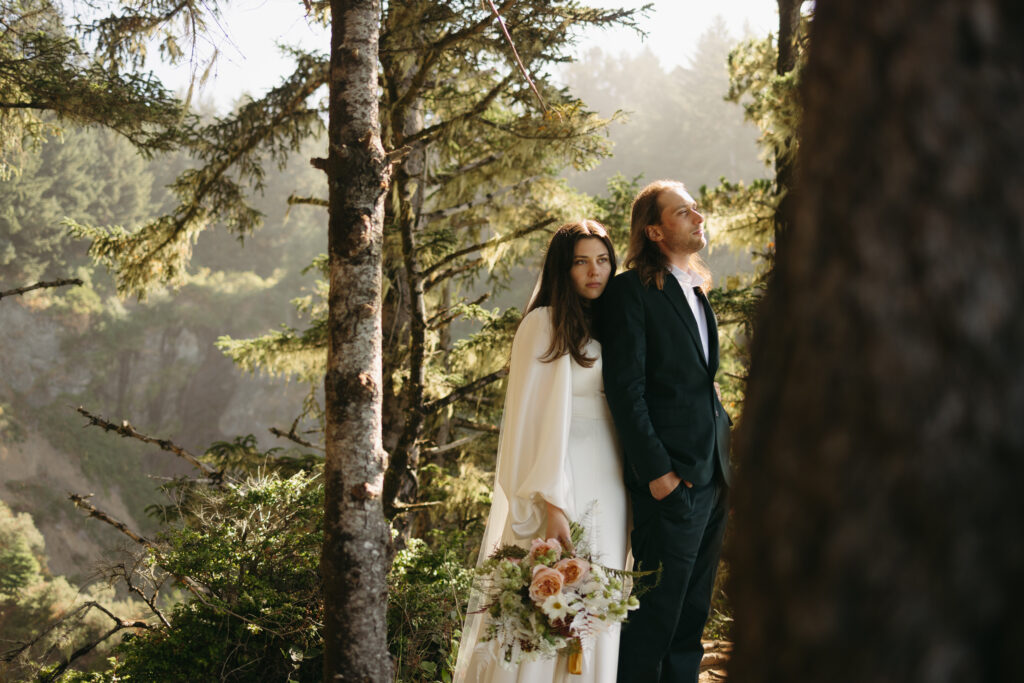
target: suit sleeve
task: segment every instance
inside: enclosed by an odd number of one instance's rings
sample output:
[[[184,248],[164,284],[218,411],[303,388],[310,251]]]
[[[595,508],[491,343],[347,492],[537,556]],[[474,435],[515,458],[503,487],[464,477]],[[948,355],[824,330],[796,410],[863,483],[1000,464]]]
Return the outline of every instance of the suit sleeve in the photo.
[[[603,373],[606,396],[625,455],[626,465],[640,483],[647,483],[673,470],[669,455],[661,439],[656,434],[649,415],[646,399],[646,313],[642,295],[642,286],[634,276],[618,276],[610,282],[601,301],[600,329],[603,352]]]

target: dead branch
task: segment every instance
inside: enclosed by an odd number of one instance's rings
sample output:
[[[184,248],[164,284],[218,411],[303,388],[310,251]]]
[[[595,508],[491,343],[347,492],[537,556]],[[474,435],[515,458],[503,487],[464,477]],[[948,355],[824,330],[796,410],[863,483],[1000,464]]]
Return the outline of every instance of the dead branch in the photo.
[[[43,680],[49,683],[59,680],[68,667],[76,660],[92,651],[99,645],[121,630],[130,629],[145,629],[149,630],[154,627],[142,620],[125,620],[118,617],[97,602],[92,601],[84,604],[90,608],[95,608],[104,613],[114,621],[114,626],[108,631],[97,639],[78,648],[66,659],[49,673],[48,677]]]
[[[69,491],[68,498],[79,508],[86,512],[88,517],[94,518],[104,522],[113,527],[139,544],[151,549],[156,549],[155,544],[151,541],[131,530],[127,525],[92,505],[88,500],[93,494],[84,496]]]
[[[298,424],[302,416],[295,418],[288,432],[284,432],[276,427],[269,428],[270,433],[281,438],[286,438],[305,447],[321,451],[325,451],[324,447],[317,446],[310,442],[298,436],[297,431]]]
[[[73,662],[91,651],[119,631],[127,629],[154,629],[152,625],[142,620],[132,619],[122,619],[96,601],[88,601],[77,606],[70,612],[61,616],[45,628],[31,640],[19,646],[0,655],[0,661],[10,662],[31,648],[58,628],[74,620],[80,620],[92,609],[96,609],[107,615],[115,623],[112,628],[97,639],[78,648],[68,657],[49,673],[47,677],[39,679],[50,682],[58,680]]]
[[[268,428],[270,433],[280,438],[285,438],[305,447],[320,451],[324,451],[325,449],[310,442],[300,437],[295,433],[293,424],[293,427],[288,433],[275,427]]]
[[[116,425],[98,416],[91,413],[80,406],[76,410],[88,419],[91,426],[98,426],[107,431],[112,431],[126,438],[134,438],[147,443],[156,445],[163,450],[173,453],[185,460],[215,481],[219,481],[223,474],[214,468],[202,462],[195,456],[167,439],[159,439],[148,436],[137,431],[125,419],[120,425]]]
[[[423,413],[431,413],[450,404],[463,397],[504,377],[508,374],[508,368],[506,367],[475,380],[454,390],[444,397],[431,401],[423,405],[421,409]]]
[[[394,510],[393,515],[411,512],[417,510],[437,506],[443,504],[443,501],[429,501],[413,503],[406,503],[396,500],[392,502],[391,506]]]
[[[547,113],[548,109],[546,104],[520,57],[514,43],[498,10],[495,6],[492,0],[487,0],[494,14],[497,18],[502,31],[511,49],[516,62],[530,87],[538,99],[543,112]]]
[[[42,281],[26,286],[5,291],[0,291],[0,299],[11,296],[20,295],[37,289],[46,288],[52,288],[66,286],[78,286],[83,285],[83,281],[78,278],[73,278],[69,279],[60,279],[46,282]]]
[[[500,430],[498,426],[490,424],[474,422],[463,418],[454,417],[451,422],[453,426],[476,431],[497,434]]]
[[[476,440],[482,436],[484,432],[480,432],[437,447],[424,449],[421,454],[430,456],[439,455],[462,447]]]
[[[170,628],[170,622],[156,605],[156,599],[167,575],[157,581],[155,574],[148,577],[152,580],[153,591],[151,595],[147,595],[144,589],[133,581],[133,577],[137,574],[146,578],[138,569],[139,565],[143,563],[139,557],[135,555],[135,565],[130,568],[123,562],[111,567],[111,576],[121,578],[130,592],[137,594],[147,605],[151,611],[161,622],[165,627]]]

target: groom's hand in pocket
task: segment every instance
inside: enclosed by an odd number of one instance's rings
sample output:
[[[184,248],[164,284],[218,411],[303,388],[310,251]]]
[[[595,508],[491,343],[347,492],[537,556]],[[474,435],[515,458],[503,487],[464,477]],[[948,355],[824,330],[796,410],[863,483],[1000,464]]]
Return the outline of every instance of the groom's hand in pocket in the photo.
[[[685,485],[688,489],[692,487],[692,483],[681,479],[673,470],[658,478],[649,482],[649,488],[653,498],[660,501],[665,498],[681,484]]]

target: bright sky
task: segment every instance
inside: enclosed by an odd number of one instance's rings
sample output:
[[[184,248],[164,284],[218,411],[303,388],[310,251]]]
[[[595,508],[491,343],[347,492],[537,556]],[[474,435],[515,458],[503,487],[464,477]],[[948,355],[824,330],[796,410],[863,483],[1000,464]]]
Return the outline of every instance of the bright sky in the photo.
[[[199,93],[199,99],[213,99],[220,111],[228,109],[237,96],[244,92],[259,94],[275,85],[287,68],[288,60],[281,57],[275,42],[326,51],[327,33],[310,28],[305,19],[301,0],[239,0],[230,4],[221,26],[224,36],[219,42],[220,55],[210,79]],[[699,37],[717,16],[721,16],[732,34],[739,38],[749,33],[761,35],[777,30],[777,3],[773,0],[656,0],[650,14],[639,23],[648,34],[643,41],[632,30],[596,31],[579,42],[580,55],[595,46],[612,53],[635,52],[647,45],[667,67],[686,64]],[[173,71],[158,67],[157,72],[172,87],[187,87],[188,68]],[[639,7],[646,3],[641,0],[591,0],[590,4],[605,7]]]

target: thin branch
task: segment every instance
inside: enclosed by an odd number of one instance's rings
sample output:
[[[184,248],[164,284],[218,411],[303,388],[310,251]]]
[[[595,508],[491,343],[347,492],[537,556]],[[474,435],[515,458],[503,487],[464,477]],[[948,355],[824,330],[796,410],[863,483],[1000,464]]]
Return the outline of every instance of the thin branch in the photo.
[[[494,192],[487,193],[477,198],[469,200],[460,204],[430,212],[422,214],[420,218],[425,221],[429,221],[442,218],[447,218],[470,209],[490,202],[498,196],[503,195],[536,179],[539,175],[535,175],[523,179],[513,184],[500,189]]]
[[[154,627],[142,620],[125,620],[118,617],[97,602],[93,601],[84,604],[85,606],[95,608],[103,612],[113,620],[115,625],[108,631],[97,639],[78,648],[66,659],[49,673],[48,677],[43,680],[49,683],[59,680],[70,665],[77,659],[87,654],[119,631],[127,629],[145,629],[150,630]]]
[[[450,254],[426,269],[423,273],[423,277],[428,277],[437,270],[458,258],[477,251],[481,251],[525,236],[542,229],[556,222],[556,218],[549,217],[534,224],[513,232],[491,238],[482,242],[465,247]],[[430,282],[431,286],[435,283]]]
[[[490,424],[474,422],[463,418],[456,417],[451,420],[453,426],[476,431],[497,434],[500,430],[498,426]]]
[[[156,616],[166,628],[171,628],[171,624],[159,608],[155,604],[157,595],[162,584],[162,580],[156,587],[152,596],[147,596],[143,589],[132,582],[130,573],[123,563],[120,566],[123,571],[123,578],[129,590],[140,596],[150,609],[152,613]]]
[[[83,285],[83,281],[78,278],[72,278],[70,279],[60,279],[53,281],[45,282],[41,281],[34,284],[6,291],[0,291],[0,299],[5,297],[23,294],[36,289],[45,288],[49,288],[65,286],[78,286]]]
[[[502,31],[510,46],[516,62],[530,87],[538,99],[543,112],[547,114],[548,108],[544,100],[527,70],[519,55],[514,43],[507,29],[506,25],[497,8],[494,4],[492,0],[487,0],[494,14],[497,18]]]
[[[429,279],[426,279],[423,284],[423,291],[427,292],[435,286],[446,279],[453,277],[477,267],[484,263],[484,259],[481,257],[473,260],[461,266],[450,268],[440,273]]]
[[[476,117],[483,113],[490,105],[506,88],[513,79],[510,73],[492,88],[484,97],[468,110],[450,118],[422,129],[416,133],[404,138],[401,142],[406,145],[410,145],[421,140],[429,138],[438,134],[458,123],[471,118]]]
[[[458,400],[462,397],[505,377],[508,373],[508,368],[506,367],[475,380],[454,390],[444,397],[429,402],[423,405],[421,409],[424,413],[434,412]]]
[[[429,318],[426,322],[428,329],[436,329],[449,323],[461,313],[456,307],[450,307],[439,312]],[[461,302],[465,305],[478,305],[484,302],[490,297],[490,293],[486,292],[471,302]]]
[[[202,462],[195,456],[169,440],[150,437],[137,431],[125,420],[120,425],[116,425],[87,411],[83,407],[79,406],[76,411],[89,419],[91,426],[98,426],[107,431],[112,431],[126,438],[134,438],[147,443],[156,445],[163,450],[174,454],[182,458],[211,478],[216,481],[220,479],[221,473],[214,468]]]
[[[156,549],[156,545],[151,541],[141,536],[130,529],[127,525],[95,507],[88,500],[93,494],[84,496],[69,491],[68,497],[77,507],[85,511],[89,517],[98,519],[112,526],[117,529],[137,543],[151,549]]]
[[[270,433],[281,438],[286,438],[305,447],[321,451],[325,450],[324,448],[316,445],[300,437],[296,432],[297,426],[300,418],[296,418],[288,432],[285,432],[275,427],[269,428]]]
[[[452,178],[458,177],[467,173],[489,165],[498,161],[504,156],[504,152],[494,152],[484,157],[465,164],[461,167],[436,175],[435,180],[441,184]]]
[[[443,501],[429,501],[413,503],[405,503],[395,500],[391,505],[394,511],[393,515],[396,515],[413,511],[437,506],[443,504]]]
[[[299,205],[303,204],[324,207],[328,207],[329,203],[328,200],[317,197],[307,196],[301,196],[293,193],[287,198],[286,202],[289,206],[294,205]]]
[[[438,455],[458,449],[474,441],[484,435],[480,432],[434,448],[423,449],[421,453],[426,456],[431,456]]]

